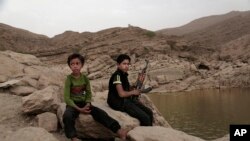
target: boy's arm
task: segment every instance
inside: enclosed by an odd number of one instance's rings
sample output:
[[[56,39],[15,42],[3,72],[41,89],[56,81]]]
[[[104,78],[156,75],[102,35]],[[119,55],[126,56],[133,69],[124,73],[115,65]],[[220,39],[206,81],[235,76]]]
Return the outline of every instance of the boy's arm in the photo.
[[[140,94],[139,90],[125,91],[122,86],[122,83],[120,79],[120,75],[117,74],[114,78],[113,83],[113,85],[115,85],[117,91],[120,97],[129,97],[135,95],[139,95]]]
[[[86,97],[85,102],[87,103],[91,103],[92,97],[92,95],[90,83],[89,79],[84,75],[84,76],[86,83]]]
[[[74,102],[70,97],[70,90],[71,82],[69,76],[67,76],[67,78],[65,82],[64,91],[64,100],[66,104],[73,107],[77,107]]]
[[[140,91],[136,89],[129,91],[125,91],[123,88],[121,84],[116,84],[116,89],[120,97],[124,97],[123,98],[132,96],[137,95],[141,94],[140,93]]]

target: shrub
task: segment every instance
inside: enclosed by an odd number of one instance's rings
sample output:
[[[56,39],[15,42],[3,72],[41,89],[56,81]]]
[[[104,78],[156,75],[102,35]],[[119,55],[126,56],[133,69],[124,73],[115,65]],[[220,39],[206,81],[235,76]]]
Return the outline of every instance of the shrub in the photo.
[[[151,38],[155,36],[156,35],[155,32],[151,31],[148,31],[145,33],[147,37]]]

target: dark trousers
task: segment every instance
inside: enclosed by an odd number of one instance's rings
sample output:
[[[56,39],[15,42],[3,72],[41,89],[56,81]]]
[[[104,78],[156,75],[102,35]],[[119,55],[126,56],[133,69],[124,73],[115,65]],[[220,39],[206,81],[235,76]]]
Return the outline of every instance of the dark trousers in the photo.
[[[138,119],[140,121],[140,125],[143,126],[152,126],[153,118],[153,112],[147,107],[143,105],[143,104],[136,100],[125,99],[124,101],[123,110],[123,111],[127,113],[131,116]]]
[[[77,117],[78,117],[80,113],[73,107],[67,105],[66,108],[66,109],[63,115],[63,119],[65,134],[67,138],[72,138],[77,137],[77,135],[75,127],[75,121]],[[117,121],[109,116],[105,111],[101,110],[101,109],[94,106],[91,106],[91,111],[90,113],[94,119],[95,120],[103,125],[114,132],[115,134],[121,127]],[[84,107],[86,105],[83,103],[77,103],[76,105],[80,107]]]

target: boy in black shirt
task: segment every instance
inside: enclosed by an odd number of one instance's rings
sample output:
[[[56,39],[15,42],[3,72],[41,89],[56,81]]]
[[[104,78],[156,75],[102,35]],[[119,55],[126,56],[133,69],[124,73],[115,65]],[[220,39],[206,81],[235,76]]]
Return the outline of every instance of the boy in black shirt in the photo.
[[[131,116],[138,119],[140,121],[140,125],[143,126],[152,126],[153,116],[153,115],[152,111],[137,100],[133,100],[132,96],[136,96],[140,95],[140,90],[130,90],[130,85],[128,79],[128,73],[127,73],[129,69],[130,61],[131,60],[129,56],[124,54],[122,54],[118,56],[117,61],[117,71],[113,73],[109,81],[109,90],[108,97],[107,101],[110,107],[116,110],[117,110],[128,113]]]

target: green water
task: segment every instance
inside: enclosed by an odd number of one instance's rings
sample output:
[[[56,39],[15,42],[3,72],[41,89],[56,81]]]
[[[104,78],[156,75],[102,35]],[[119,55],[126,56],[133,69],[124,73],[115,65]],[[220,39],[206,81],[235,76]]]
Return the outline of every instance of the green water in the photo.
[[[153,102],[165,118],[174,129],[180,130],[185,132],[191,135],[197,136],[207,140],[219,138],[229,133],[229,124],[250,124],[250,89],[229,89],[221,90],[215,89],[213,90],[201,90],[188,92],[172,93],[163,93],[149,94],[149,96]]]

